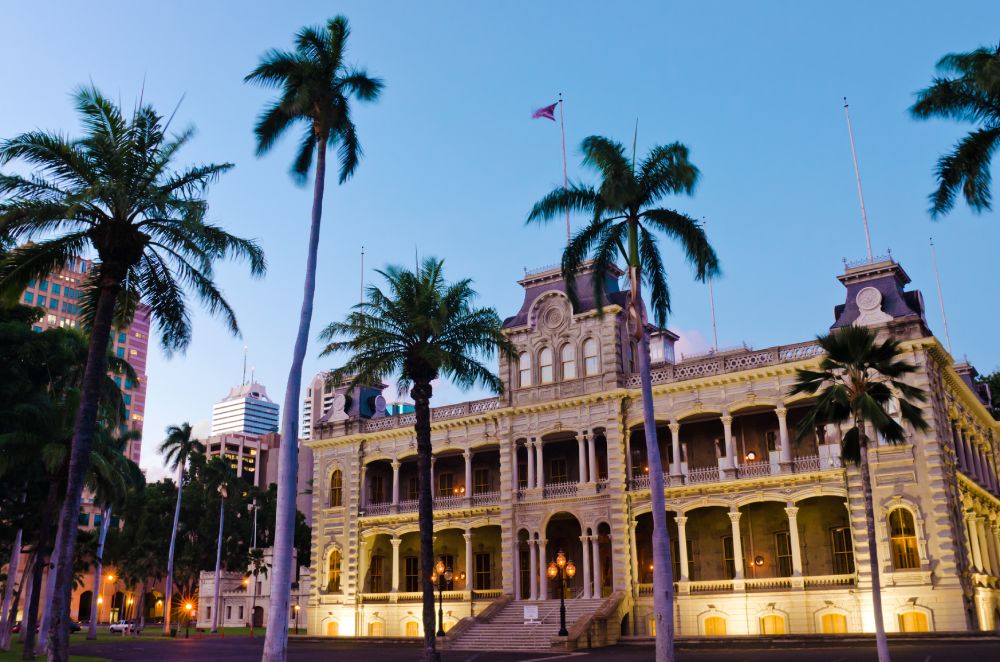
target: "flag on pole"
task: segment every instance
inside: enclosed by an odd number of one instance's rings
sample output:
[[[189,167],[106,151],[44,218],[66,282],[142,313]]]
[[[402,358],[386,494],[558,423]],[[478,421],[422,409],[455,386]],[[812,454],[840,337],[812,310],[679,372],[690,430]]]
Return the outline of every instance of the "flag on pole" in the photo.
[[[538,109],[532,113],[532,119],[544,118],[555,121],[554,111],[558,105],[558,102]]]

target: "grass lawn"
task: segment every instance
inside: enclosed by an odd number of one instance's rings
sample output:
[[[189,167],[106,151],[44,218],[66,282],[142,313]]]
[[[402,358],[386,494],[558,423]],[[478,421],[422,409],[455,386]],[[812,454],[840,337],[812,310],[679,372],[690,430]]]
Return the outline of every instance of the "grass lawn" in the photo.
[[[248,637],[250,633],[249,627],[239,627],[227,628],[217,633],[211,633],[207,628],[200,632],[192,627],[190,631],[190,638]],[[185,631],[182,627],[178,632],[176,637],[163,636],[160,627],[154,626],[145,628],[139,637],[144,641],[158,640],[166,642],[185,638]],[[134,635],[128,635],[124,636],[120,633],[109,633],[106,626],[98,628],[97,640],[87,643],[97,643],[121,641],[138,638]],[[71,638],[71,643],[81,643],[86,640],[86,629],[82,632],[74,634]],[[254,628],[254,637],[263,637],[265,632],[264,628]],[[299,632],[304,633],[304,627]],[[0,662],[4,659],[0,658]]]
[[[21,660],[22,650],[22,644],[17,641],[13,641],[11,651],[0,651],[0,662],[13,662]],[[106,662],[105,658],[80,656],[70,655],[70,662]],[[45,658],[35,658],[41,660]]]

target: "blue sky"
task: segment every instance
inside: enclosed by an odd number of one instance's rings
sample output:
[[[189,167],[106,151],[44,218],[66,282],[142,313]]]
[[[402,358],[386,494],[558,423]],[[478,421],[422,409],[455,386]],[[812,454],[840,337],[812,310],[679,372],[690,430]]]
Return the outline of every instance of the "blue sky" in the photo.
[[[271,264],[266,280],[250,281],[241,266],[220,266],[217,278],[237,312],[244,338],[230,338],[218,322],[196,313],[194,340],[186,354],[168,359],[155,349],[150,356],[143,466],[160,475],[155,449],[166,424],[209,419],[212,404],[240,380],[244,343],[259,380],[281,402],[300,301],[311,190],[295,186],[287,175],[295,140],[287,140],[266,159],[255,159],[251,124],[270,93],[243,85],[242,78],[269,47],[288,47],[297,28],[343,12],[353,24],[350,59],[386,80],[380,103],[356,108],[355,115],[366,156],[355,178],[343,187],[328,183],[313,331],[344,314],[358,298],[361,245],[366,246],[366,268],[413,261],[414,251],[444,257],[450,277],[473,277],[482,300],[506,316],[518,309],[522,269],[557,262],[563,234],[560,223],[544,228],[523,226],[530,204],[562,181],[558,124],[529,118],[531,111],[565,94],[570,177],[586,179],[576,146],[594,132],[629,142],[637,117],[639,150],[678,139],[688,145],[704,176],[695,196],[670,202],[685,213],[706,218],[725,273],[715,286],[720,344],[764,346],[810,339],[831,324],[833,306],[842,302],[841,259],[863,258],[865,248],[841,98],[849,97],[875,251],[890,249],[925,294],[931,328],[942,335],[927,238],[936,237],[954,353],[967,356],[984,372],[1000,366],[996,340],[995,269],[989,269],[1000,241],[999,214],[973,215],[963,207],[936,224],[925,213],[935,159],[963,133],[965,127],[945,122],[913,122],[906,113],[915,91],[926,85],[941,54],[997,42],[1000,5],[994,2],[801,3],[783,2],[557,2],[115,3],[3,3],[0,22],[8,27],[0,44],[0,137],[40,127],[78,133],[69,93],[88,80],[131,106],[145,82],[145,98],[167,113],[183,98],[176,121],[199,131],[181,161],[232,161],[237,167],[210,190],[211,217],[235,233],[259,239]],[[695,348],[712,336],[707,294],[673,248],[665,249],[675,309],[669,323]],[[306,377],[327,366],[314,341],[307,356]],[[441,387],[438,404],[479,396]]]

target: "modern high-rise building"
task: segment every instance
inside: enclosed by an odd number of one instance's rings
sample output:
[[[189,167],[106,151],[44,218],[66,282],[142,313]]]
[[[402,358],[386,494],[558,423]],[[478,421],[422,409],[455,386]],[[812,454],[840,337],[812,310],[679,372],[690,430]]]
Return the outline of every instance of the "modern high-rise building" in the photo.
[[[238,433],[252,435],[262,435],[277,431],[279,422],[279,405],[270,399],[263,385],[255,382],[234,387],[226,397],[213,406],[212,421],[212,436],[227,433]]]
[[[83,288],[89,272],[94,263],[87,259],[77,258],[70,261],[60,269],[51,273],[45,278],[31,281],[22,296],[22,304],[40,308],[45,311],[42,317],[33,328],[39,332],[52,327],[78,328],[81,324]],[[111,351],[119,358],[128,360],[139,380],[135,382],[115,375],[115,382],[121,387],[127,412],[129,428],[142,433],[147,385],[146,366],[150,325],[150,312],[146,306],[140,304],[130,326],[126,329],[114,330],[111,337]],[[125,454],[138,464],[140,458],[142,442],[141,438],[129,443]]]

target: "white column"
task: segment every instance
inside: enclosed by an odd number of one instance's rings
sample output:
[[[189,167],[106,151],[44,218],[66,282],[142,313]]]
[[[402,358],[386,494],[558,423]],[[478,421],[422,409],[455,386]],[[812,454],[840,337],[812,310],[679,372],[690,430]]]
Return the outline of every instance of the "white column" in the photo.
[[[525,441],[525,448],[527,456],[527,469],[528,473],[527,482],[527,488],[534,488],[536,485],[536,471],[535,464],[534,441]]]
[[[529,600],[539,600],[538,587],[538,576],[537,572],[538,566],[538,541],[533,539],[529,539],[530,566],[529,575]]]
[[[639,584],[640,571],[637,550],[636,527],[636,523],[633,521],[630,526],[630,539],[631,565],[633,581],[635,584]]]
[[[399,588],[399,549],[401,541],[398,535],[393,535],[391,540],[392,548],[392,577],[391,592],[398,592]]]
[[[472,459],[473,455],[471,451],[467,449],[463,454],[465,462],[465,483],[464,487],[465,491],[465,500],[471,504],[473,494],[472,471]]]
[[[596,483],[599,477],[598,466],[596,455],[596,439],[591,435],[586,437],[588,456],[589,478],[589,482]]]
[[[596,534],[591,537],[591,552],[593,567],[593,584],[594,588],[593,595],[594,599],[603,597],[599,547],[599,536]]]
[[[797,525],[797,513],[799,509],[790,503],[785,509],[788,518],[792,565],[792,575],[798,577],[802,575],[802,564],[799,531]]]
[[[679,515],[674,517],[677,526],[678,550],[680,570],[680,577],[675,579],[675,581],[689,581],[688,571],[689,563],[686,540],[686,525],[687,517]]]
[[[978,479],[980,483],[985,483],[987,474],[984,468],[983,463],[984,459],[982,449],[974,441],[974,459],[975,461]]]
[[[463,534],[465,539],[466,571],[466,582],[465,589],[471,591],[474,585],[474,572],[473,557],[472,534],[472,529],[470,528]]]
[[[787,411],[783,406],[775,410],[778,419],[779,429],[780,457],[781,464],[788,464],[792,463],[792,456],[790,440],[787,425]]]
[[[977,572],[981,572],[983,568],[982,557],[980,545],[980,539],[978,533],[978,519],[974,514],[968,513],[966,517],[967,530],[970,543],[970,549],[972,557],[972,565]]]
[[[591,598],[592,590],[591,567],[590,560],[590,550],[589,546],[590,536],[584,535],[579,538],[582,544],[583,558],[582,557],[583,574],[583,598],[587,599]]]
[[[396,458],[392,462],[393,475],[392,492],[392,502],[393,506],[398,506],[400,491],[400,468],[401,464]]]
[[[547,543],[546,539],[541,539],[537,542],[539,546],[537,575],[538,575],[540,587],[539,594],[539,599],[548,599],[550,595],[550,589],[549,582],[546,571],[547,567],[546,551]]]
[[[993,554],[994,572],[994,576],[1000,576],[1000,525],[997,521],[993,521],[990,526],[989,531],[990,540]]]
[[[680,435],[679,437],[680,428],[680,424],[673,420],[669,425],[671,434],[672,450],[672,461],[670,475],[678,477],[682,475],[681,468]],[[661,470],[661,467],[650,467],[650,471],[656,471]]]
[[[732,531],[733,553],[734,559],[735,575],[734,579],[740,580],[744,578],[744,564],[742,552],[741,532],[739,524],[741,513],[737,510],[731,510],[728,514],[731,521]]]
[[[521,563],[521,551],[519,538],[515,542],[513,563],[514,569],[514,600],[522,600],[525,596],[522,595],[521,574],[520,561]]]
[[[537,454],[536,461],[536,487],[544,488],[545,482],[544,470],[543,441],[541,440],[537,440],[535,449]]]
[[[585,448],[586,442],[586,432],[584,431],[577,437],[578,447],[579,483],[582,484],[588,482],[588,471],[586,459],[586,452]]]
[[[958,432],[964,463],[963,469],[967,475],[974,478],[975,476],[975,467],[972,456],[969,440],[966,436],[964,427],[958,427]]]
[[[732,425],[733,417],[727,414],[722,416],[721,419],[723,425],[725,449],[729,467],[735,469],[737,465],[732,432]]]
[[[361,493],[359,496],[359,506],[362,510],[367,507],[368,498],[367,471],[367,466],[362,464],[360,480],[361,488]]]

